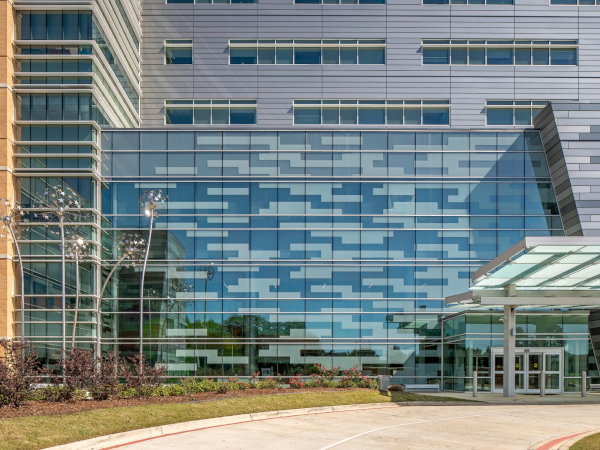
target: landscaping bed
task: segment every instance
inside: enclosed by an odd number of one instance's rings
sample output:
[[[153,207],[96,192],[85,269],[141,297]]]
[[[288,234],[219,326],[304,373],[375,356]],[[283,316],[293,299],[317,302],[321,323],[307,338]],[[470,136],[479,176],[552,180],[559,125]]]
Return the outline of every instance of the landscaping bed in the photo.
[[[198,403],[244,397],[252,397],[270,395],[285,395],[301,393],[333,392],[333,388],[321,388],[291,389],[252,389],[228,391],[224,393],[210,392],[202,392],[197,394],[162,397],[155,396],[144,398],[139,397],[125,398],[115,398],[107,400],[76,400],[63,402],[29,401],[17,408],[7,407],[0,408],[0,419],[34,416],[47,416],[69,414],[86,411],[110,408],[129,407],[158,404],[187,403]],[[336,388],[335,391],[363,391],[372,389],[346,388]]]

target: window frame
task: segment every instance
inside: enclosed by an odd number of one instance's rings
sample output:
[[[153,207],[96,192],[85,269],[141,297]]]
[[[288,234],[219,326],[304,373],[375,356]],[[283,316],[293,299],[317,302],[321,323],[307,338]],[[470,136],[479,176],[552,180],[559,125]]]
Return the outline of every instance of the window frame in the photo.
[[[367,100],[363,99],[357,100],[315,100],[295,99],[293,103],[292,120],[294,125],[304,126],[308,125],[317,126],[338,126],[345,127],[352,124],[346,123],[342,123],[342,116],[341,111],[354,109],[356,112],[356,120],[353,125],[364,127],[378,127],[382,126],[401,127],[419,127],[423,126],[432,127],[450,127],[451,105],[449,100],[387,100],[375,99]],[[380,109],[384,108],[384,123],[376,124],[369,124],[361,123],[360,118],[360,110],[371,109]],[[428,109],[432,110],[446,108],[448,116],[448,123],[442,124],[424,124],[424,111]],[[303,123],[296,123],[296,116],[295,111],[299,109],[319,109],[320,123],[307,124]],[[323,110],[338,108],[338,118],[337,123],[323,123]],[[406,124],[406,110],[420,112],[420,124]],[[396,111],[402,110],[402,124],[388,123],[388,114],[389,110]]]
[[[178,126],[210,126],[243,125],[257,125],[257,100],[253,99],[164,99],[164,106],[165,110],[164,119],[164,125],[169,126],[173,125]],[[191,109],[192,113],[192,123],[184,124],[172,124],[167,122],[167,110],[180,109]],[[255,122],[249,124],[231,123],[231,109],[255,109]],[[210,123],[206,124],[195,124],[196,113],[196,109],[209,109]],[[225,109],[226,107],[228,124],[219,123],[217,124],[213,123],[213,109]]]
[[[387,64],[387,44],[386,39],[258,39],[229,39],[228,46],[229,52],[228,65],[246,65],[250,66],[259,65],[292,65],[305,66],[344,65],[383,66]],[[313,64],[296,64],[296,48],[301,48],[305,49],[316,48],[320,49],[320,62]],[[242,64],[232,64],[231,59],[231,49],[256,49],[256,63]],[[379,64],[361,64],[359,55],[360,51],[368,48],[383,49],[383,63]],[[258,56],[261,48],[275,49],[275,59],[273,64],[260,64]],[[330,49],[333,48],[338,48],[338,64],[324,64],[323,59],[324,49]],[[356,63],[352,64],[341,64],[341,49],[354,49],[356,53]],[[286,64],[282,63],[278,64],[278,49],[291,49],[291,64]]]
[[[549,101],[529,100],[487,100],[485,110],[485,127],[498,127],[502,128],[509,127],[519,128],[526,127],[533,127],[533,120],[537,115],[544,108],[550,103]],[[488,124],[488,110],[512,110],[512,124]],[[530,110],[530,123],[526,125],[516,123],[516,110]],[[535,110],[537,110],[537,114],[533,114]]]
[[[579,44],[578,40],[550,40],[546,41],[534,40],[512,40],[512,43],[506,43],[510,40],[488,40],[424,39],[421,44],[421,65],[426,66],[432,65],[436,66],[445,65],[453,65],[452,60],[452,49],[467,49],[467,60],[466,64],[454,64],[460,66],[480,65],[491,66],[533,66],[533,54],[534,50],[547,49],[549,54],[547,66],[574,67],[579,65]],[[508,49],[512,50],[512,64],[488,64],[488,49]],[[574,50],[574,64],[552,64],[552,50]],[[425,49],[438,50],[446,50],[448,53],[448,63],[425,62]],[[516,55],[518,49],[530,49],[530,64],[517,64]],[[471,64],[471,49],[484,49],[484,64]],[[545,65],[535,64],[537,66],[546,66]]]
[[[163,61],[164,65],[180,65],[193,66],[194,62],[193,39],[164,39],[164,59]],[[187,64],[175,64],[167,62],[167,52],[169,48],[182,49],[191,49],[191,62]],[[184,43],[182,42],[172,42],[175,41],[189,41]]]

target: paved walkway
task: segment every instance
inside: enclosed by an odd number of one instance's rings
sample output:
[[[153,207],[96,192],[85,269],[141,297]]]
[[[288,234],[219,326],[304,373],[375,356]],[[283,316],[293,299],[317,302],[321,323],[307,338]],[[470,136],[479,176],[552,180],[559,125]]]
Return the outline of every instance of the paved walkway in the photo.
[[[481,402],[497,404],[576,404],[600,404],[600,393],[596,392],[592,393],[588,393],[586,397],[582,397],[580,393],[548,394],[546,396],[518,394],[511,398],[505,397],[500,393],[479,393],[477,398],[473,398],[472,393],[453,392],[446,391],[439,393],[427,393],[427,395],[458,398],[465,400],[475,400]]]
[[[444,449],[461,450],[477,449],[522,450],[534,449],[547,442],[600,428],[600,405],[585,404],[571,405],[499,405],[403,406],[386,404],[370,406],[368,410],[358,405],[339,411],[298,411],[296,416],[270,417],[268,413],[240,417],[237,423],[218,423],[213,420],[196,422],[193,430],[185,431],[176,428],[162,427],[162,435],[138,433],[128,441],[121,440],[118,445],[107,443],[92,448],[134,450],[192,450],[209,448],[213,450],[257,449],[264,450],[343,450],[392,450],[440,450]]]

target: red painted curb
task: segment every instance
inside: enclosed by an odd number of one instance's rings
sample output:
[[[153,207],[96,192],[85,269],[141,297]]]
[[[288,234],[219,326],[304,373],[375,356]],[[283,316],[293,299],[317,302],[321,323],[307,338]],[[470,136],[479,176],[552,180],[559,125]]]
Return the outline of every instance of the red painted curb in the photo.
[[[102,448],[102,450],[112,450],[140,443],[165,437],[209,429],[254,422],[271,420],[303,416],[335,413],[344,412],[361,411],[381,409],[386,409],[381,407],[379,408],[363,408],[348,410],[333,411],[310,413],[290,415],[279,417],[275,417],[253,420],[248,420],[226,424],[203,427],[195,429],[171,433],[151,437],[117,445],[109,447]]]
[[[550,449],[554,446],[558,444],[566,441],[577,436],[590,432],[588,431],[584,431],[586,432],[582,432],[567,436],[565,436],[558,438],[543,445],[537,448],[536,450],[548,450]]]

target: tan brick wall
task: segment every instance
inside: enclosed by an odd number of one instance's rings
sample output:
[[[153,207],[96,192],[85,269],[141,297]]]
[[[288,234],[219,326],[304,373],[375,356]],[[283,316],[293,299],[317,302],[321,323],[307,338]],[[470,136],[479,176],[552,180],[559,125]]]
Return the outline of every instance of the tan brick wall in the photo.
[[[14,180],[11,172],[6,168],[13,169],[14,142],[15,128],[13,123],[14,117],[14,95],[11,89],[14,83],[13,77],[14,69],[14,8],[8,0],[0,0],[0,198],[14,198]],[[14,271],[17,267],[4,255],[13,255],[14,251],[12,243],[7,243],[0,239],[0,337],[12,337],[14,333],[13,307],[12,298],[14,291]]]

